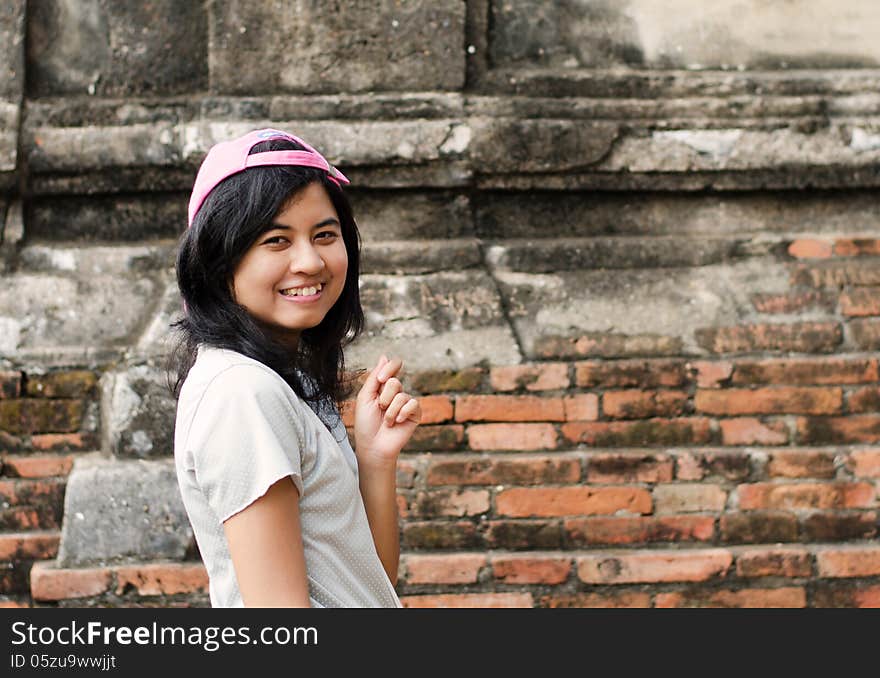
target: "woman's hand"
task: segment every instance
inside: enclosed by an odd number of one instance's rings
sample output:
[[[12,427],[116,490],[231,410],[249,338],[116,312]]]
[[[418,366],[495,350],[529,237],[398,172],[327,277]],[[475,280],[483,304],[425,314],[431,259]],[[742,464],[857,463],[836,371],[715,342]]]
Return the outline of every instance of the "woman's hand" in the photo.
[[[402,383],[396,376],[404,365],[400,359],[390,360],[383,355],[367,378],[357,396],[354,421],[355,451],[360,462],[379,466],[394,465],[401,450],[411,437],[421,419],[421,408],[418,400],[403,391]]]

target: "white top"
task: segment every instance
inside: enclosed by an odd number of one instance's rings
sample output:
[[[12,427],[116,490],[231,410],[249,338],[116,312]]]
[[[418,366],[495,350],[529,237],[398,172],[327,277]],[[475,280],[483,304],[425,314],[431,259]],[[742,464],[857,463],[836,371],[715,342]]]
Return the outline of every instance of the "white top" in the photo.
[[[400,607],[400,602],[376,552],[358,484],[356,459],[336,408],[332,434],[317,415],[272,368],[236,352],[202,345],[180,392],[177,408],[174,448],[177,476],[182,498],[209,576],[210,601],[213,607],[239,607],[243,604],[222,523],[263,495],[278,480],[288,475],[297,487],[310,602],[313,607]]]

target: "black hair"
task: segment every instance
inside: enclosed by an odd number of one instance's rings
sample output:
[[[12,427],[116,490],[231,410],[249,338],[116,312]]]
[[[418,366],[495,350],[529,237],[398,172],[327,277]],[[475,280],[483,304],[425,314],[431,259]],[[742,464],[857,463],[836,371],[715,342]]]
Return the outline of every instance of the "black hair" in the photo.
[[[351,382],[345,376],[343,348],[362,331],[365,322],[358,288],[360,237],[349,201],[339,186],[321,169],[287,165],[253,167],[225,179],[210,192],[189,227],[180,237],[176,262],[177,283],[186,309],[183,318],[171,325],[178,335],[169,357],[169,376],[176,373],[176,381],[167,383],[175,398],[179,398],[181,387],[195,361],[199,344],[236,351],[268,366],[280,375],[296,393],[318,411],[326,405],[340,403],[351,393]],[[317,326],[302,331],[295,352],[233,299],[231,284],[236,267],[257,238],[271,228],[272,220],[299,192],[312,183],[319,183],[325,188],[338,216],[348,260],[346,279],[340,297]],[[305,150],[299,143],[285,139],[273,139],[255,145],[249,153],[283,150]]]

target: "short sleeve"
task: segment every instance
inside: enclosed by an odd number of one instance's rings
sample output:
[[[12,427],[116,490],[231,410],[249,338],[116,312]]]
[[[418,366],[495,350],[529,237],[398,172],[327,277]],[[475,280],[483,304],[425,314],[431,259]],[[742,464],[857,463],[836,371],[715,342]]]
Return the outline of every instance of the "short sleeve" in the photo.
[[[285,394],[284,385],[280,378],[256,366],[234,365],[215,377],[208,386],[195,413],[186,447],[192,454],[196,481],[205,495],[209,505],[222,522],[245,508],[267,492],[270,486],[283,477],[290,476],[302,496],[301,454],[305,444],[303,428],[296,409]]]

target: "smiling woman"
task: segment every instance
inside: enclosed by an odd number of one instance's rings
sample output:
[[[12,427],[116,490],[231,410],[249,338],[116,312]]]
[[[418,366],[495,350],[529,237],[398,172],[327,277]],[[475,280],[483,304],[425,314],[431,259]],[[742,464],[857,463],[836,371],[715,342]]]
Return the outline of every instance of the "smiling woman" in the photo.
[[[342,237],[342,228],[334,207],[324,187],[315,181],[295,195],[269,225],[269,230],[260,236],[246,253],[235,269],[232,283],[234,300],[281,338],[296,347],[301,331],[317,326],[340,297],[345,283],[348,266],[348,257]]]
[[[353,450],[336,406],[351,391],[344,377],[344,348],[364,325],[358,290],[359,234],[341,185],[349,181],[301,138],[269,128],[212,147],[198,172],[190,203],[188,228],[181,238],[177,261],[178,283],[187,313],[176,324],[181,340],[171,359],[177,361],[174,391],[178,399],[174,452],[181,494],[208,572],[213,606],[400,607],[395,590],[399,553],[396,495],[396,459],[421,419],[420,403],[404,391],[398,378],[403,362],[382,357],[368,375],[356,399]]]

